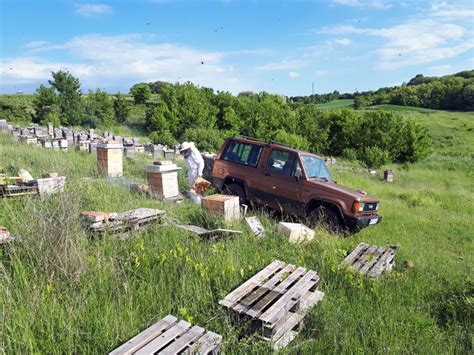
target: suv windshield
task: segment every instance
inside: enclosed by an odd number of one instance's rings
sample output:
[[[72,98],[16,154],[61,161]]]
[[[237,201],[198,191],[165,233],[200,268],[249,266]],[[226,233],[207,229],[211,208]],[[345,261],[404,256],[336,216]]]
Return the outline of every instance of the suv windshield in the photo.
[[[314,156],[302,155],[303,164],[308,178],[321,178],[329,180],[332,180],[332,176],[324,162],[324,161]]]

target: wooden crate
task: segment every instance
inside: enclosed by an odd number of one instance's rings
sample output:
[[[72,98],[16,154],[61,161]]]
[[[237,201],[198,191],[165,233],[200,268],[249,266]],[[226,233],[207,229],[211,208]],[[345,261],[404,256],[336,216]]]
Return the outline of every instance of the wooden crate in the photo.
[[[381,275],[382,273],[391,271],[394,265],[395,249],[373,246],[361,242],[343,261],[343,265],[347,265],[364,275],[375,277]]]
[[[202,198],[201,203],[202,208],[207,212],[213,215],[222,216],[226,222],[232,221],[233,220],[240,219],[240,212],[239,197],[235,196],[225,195],[218,194],[207,196]]]
[[[219,304],[226,308],[232,315],[241,320],[253,320],[254,328],[260,330],[263,338],[272,342],[276,348],[285,347],[297,334],[296,328],[301,325],[304,318],[309,311],[316,303],[324,298],[324,294],[316,289],[320,279],[315,271],[289,264],[278,260],[274,261],[225,297]]]
[[[300,223],[294,223],[280,222],[278,225],[278,232],[288,237],[290,242],[295,243],[306,243],[310,241],[314,238],[315,232],[308,227]]]
[[[164,165],[152,165],[145,168],[147,175],[149,190],[150,195],[154,198],[165,200],[173,200],[180,197],[179,191],[178,178],[178,170],[181,170],[174,164],[166,164]]]
[[[193,326],[189,323],[178,319],[172,315],[168,315],[116,349],[109,353],[111,355],[118,355],[135,354],[139,355],[146,354],[218,354],[222,340],[222,336],[211,331],[207,331],[203,328],[199,326]]]
[[[123,176],[123,155],[122,151],[123,147],[121,144],[115,144],[97,144],[97,166],[99,171],[111,177],[119,177]]]

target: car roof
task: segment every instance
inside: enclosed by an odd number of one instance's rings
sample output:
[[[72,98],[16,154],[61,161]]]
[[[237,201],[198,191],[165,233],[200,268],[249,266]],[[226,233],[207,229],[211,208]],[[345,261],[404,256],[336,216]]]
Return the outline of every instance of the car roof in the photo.
[[[324,160],[323,158],[315,154],[288,146],[286,145],[273,142],[264,142],[260,140],[251,138],[243,137],[232,137],[231,140],[233,140],[247,143],[262,146],[267,146],[273,148],[282,148],[286,150],[295,152],[301,155],[307,155],[315,157]]]

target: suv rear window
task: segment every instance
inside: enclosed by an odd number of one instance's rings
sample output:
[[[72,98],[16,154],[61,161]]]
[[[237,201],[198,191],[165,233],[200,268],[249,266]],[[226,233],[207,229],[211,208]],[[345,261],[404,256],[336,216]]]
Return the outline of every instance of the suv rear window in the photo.
[[[235,141],[231,141],[227,146],[222,158],[224,160],[253,167],[255,167],[258,165],[262,151],[262,147],[256,145]]]

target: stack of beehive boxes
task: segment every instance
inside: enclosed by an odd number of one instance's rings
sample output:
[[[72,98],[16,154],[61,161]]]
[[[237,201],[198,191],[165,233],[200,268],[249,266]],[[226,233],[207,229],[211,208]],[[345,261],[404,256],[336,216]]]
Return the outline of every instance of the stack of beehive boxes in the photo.
[[[97,165],[99,172],[105,173],[108,177],[119,177],[123,176],[123,159],[122,155],[123,145],[113,141],[109,141],[108,143],[102,144],[97,144]]]
[[[146,166],[147,175],[149,187],[149,191],[152,197],[165,200],[180,198],[178,183],[178,170],[181,169],[170,161],[159,161],[154,163],[154,165]]]

